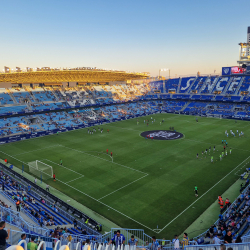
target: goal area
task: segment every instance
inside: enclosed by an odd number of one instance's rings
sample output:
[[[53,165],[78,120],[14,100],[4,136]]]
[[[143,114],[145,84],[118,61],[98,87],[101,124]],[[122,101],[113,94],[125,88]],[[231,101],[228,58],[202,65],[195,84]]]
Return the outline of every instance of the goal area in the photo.
[[[28,163],[29,168],[29,172],[38,177],[41,177],[42,175],[42,179],[45,180],[51,178],[53,178],[53,170],[52,166],[49,165],[38,160],[31,162]]]

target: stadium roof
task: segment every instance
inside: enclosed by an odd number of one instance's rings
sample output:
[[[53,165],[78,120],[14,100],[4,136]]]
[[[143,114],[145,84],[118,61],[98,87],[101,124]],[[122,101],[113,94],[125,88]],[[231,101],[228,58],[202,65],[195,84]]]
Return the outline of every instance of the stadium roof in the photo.
[[[138,79],[144,79],[150,76],[146,73],[137,73],[133,72],[133,73],[122,71],[101,70],[93,69],[82,70],[76,69],[71,70],[67,69],[65,70],[48,70],[34,71],[22,72],[4,73],[0,73],[0,82],[22,83],[44,83],[48,82],[52,83],[69,82],[80,82],[85,83],[83,82],[89,83],[100,82],[123,81]]]

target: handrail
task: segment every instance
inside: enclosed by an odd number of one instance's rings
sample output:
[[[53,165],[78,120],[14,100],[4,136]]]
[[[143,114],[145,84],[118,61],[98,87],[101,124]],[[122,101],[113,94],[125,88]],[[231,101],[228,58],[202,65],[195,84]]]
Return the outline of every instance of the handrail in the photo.
[[[27,244],[26,240],[21,240],[17,245],[21,246],[24,242],[24,250],[27,250]]]
[[[61,246],[61,242],[62,241],[58,240],[55,245],[54,250],[59,250],[57,248],[59,244],[59,249]]]
[[[44,245],[44,246],[43,250],[46,250],[46,242],[45,241],[41,241],[37,249],[38,250],[40,250],[42,245]]]
[[[39,234],[43,234],[46,235],[46,233],[50,230],[39,227],[38,227],[27,222],[20,216],[20,214],[8,208],[6,208],[1,205],[0,206],[0,211],[1,219],[2,221],[4,216],[6,221],[6,222],[19,228],[22,229],[26,228],[30,233],[33,231],[38,231],[42,232]],[[9,219],[8,217],[9,215]]]

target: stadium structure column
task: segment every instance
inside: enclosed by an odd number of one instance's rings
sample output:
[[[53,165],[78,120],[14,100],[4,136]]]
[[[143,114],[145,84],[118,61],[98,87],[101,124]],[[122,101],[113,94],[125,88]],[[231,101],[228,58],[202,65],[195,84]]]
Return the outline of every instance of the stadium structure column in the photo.
[[[247,36],[247,43],[248,45],[250,42],[250,26],[248,27]],[[249,45],[247,47],[247,56],[249,56]]]

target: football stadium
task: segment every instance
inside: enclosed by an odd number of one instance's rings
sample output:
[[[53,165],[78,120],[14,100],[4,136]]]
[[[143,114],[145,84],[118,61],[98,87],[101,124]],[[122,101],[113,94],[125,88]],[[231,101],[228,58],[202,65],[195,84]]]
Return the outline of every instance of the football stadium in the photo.
[[[153,76],[148,72],[136,72],[95,67],[5,67],[0,73],[0,208],[1,212],[0,233],[0,250],[47,250],[156,250],[160,249],[209,250],[246,250],[250,248],[250,148],[249,144],[250,132],[250,27],[247,27],[247,41],[239,43],[239,58],[233,66],[221,65],[221,72],[208,74],[197,74],[171,76],[170,69],[159,69],[158,76]]]

